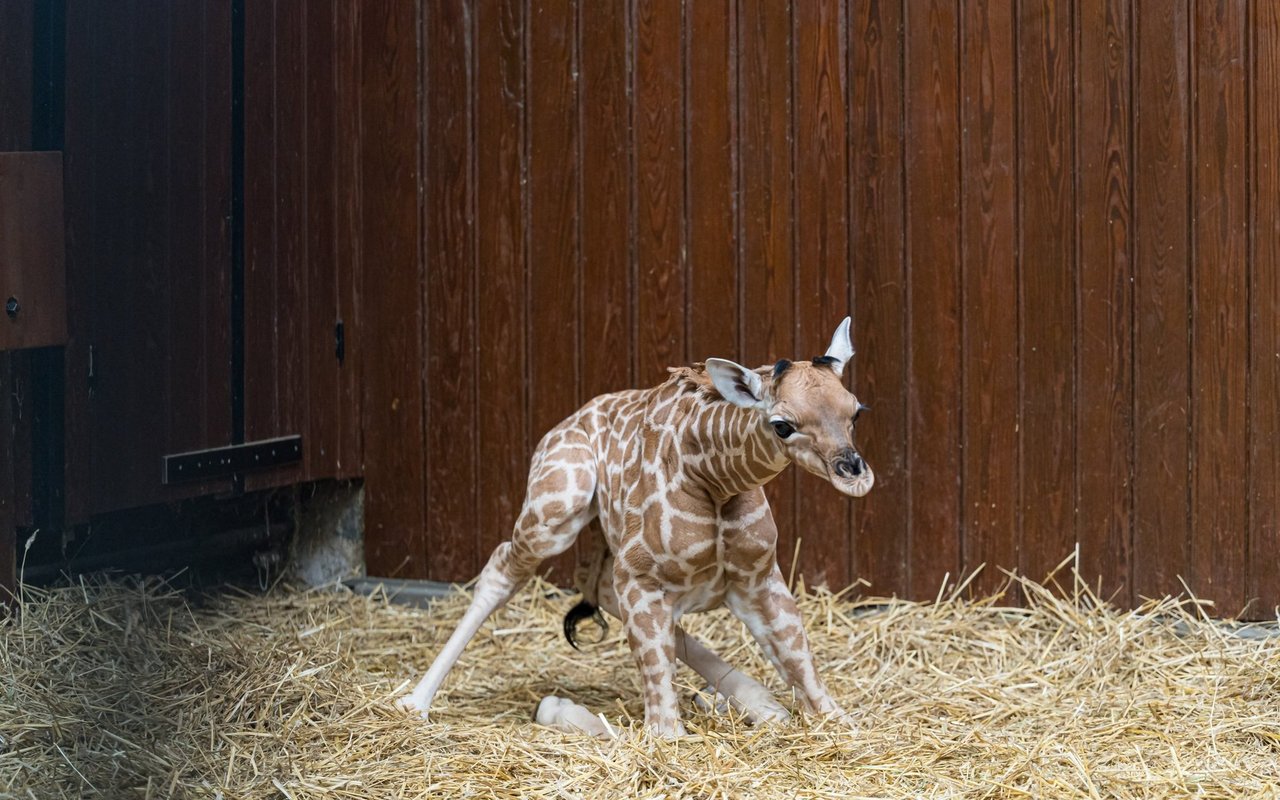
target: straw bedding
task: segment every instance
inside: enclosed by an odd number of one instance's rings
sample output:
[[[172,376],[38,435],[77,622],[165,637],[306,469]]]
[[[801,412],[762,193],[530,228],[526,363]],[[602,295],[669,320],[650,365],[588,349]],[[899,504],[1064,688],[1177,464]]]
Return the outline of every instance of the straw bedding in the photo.
[[[459,663],[428,722],[407,718],[390,703],[425,668],[463,610],[466,598],[458,594],[422,611],[344,592],[275,589],[263,596],[228,591],[194,600],[152,580],[99,579],[50,590],[28,590],[24,614],[0,627],[0,797],[206,797],[210,798],[525,797],[655,798],[1280,796],[1280,638],[1244,639],[1202,619],[1194,603],[1165,600],[1131,613],[1109,608],[1077,582],[1051,588],[1014,579],[1029,608],[1009,608],[1001,597],[973,600],[954,590],[933,604],[848,599],[806,591],[801,600],[822,669],[833,691],[862,722],[859,734],[811,718],[754,730],[733,717],[699,712],[690,701],[696,675],[681,672],[690,738],[658,742],[642,733],[637,673],[617,632],[577,654],[560,639],[560,618],[572,601],[539,582],[493,617]],[[534,726],[528,719],[537,699],[552,692],[574,698],[628,731],[616,742],[599,742]],[[737,623],[721,612],[685,618],[688,627],[753,675],[777,682]]]

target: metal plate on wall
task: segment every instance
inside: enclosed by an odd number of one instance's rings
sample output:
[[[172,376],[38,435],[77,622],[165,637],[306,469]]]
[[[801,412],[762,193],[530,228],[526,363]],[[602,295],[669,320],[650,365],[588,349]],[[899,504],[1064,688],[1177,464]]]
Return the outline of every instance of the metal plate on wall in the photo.
[[[61,152],[0,152],[0,351],[63,345],[67,342],[65,279],[65,237],[63,216],[62,157]]]

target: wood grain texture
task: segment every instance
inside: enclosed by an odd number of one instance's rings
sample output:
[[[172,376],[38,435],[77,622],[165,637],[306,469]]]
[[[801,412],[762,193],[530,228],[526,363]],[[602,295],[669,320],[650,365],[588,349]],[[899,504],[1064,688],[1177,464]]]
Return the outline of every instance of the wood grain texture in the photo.
[[[279,306],[278,283],[283,274],[280,264],[281,233],[288,237],[288,227],[280,218],[282,193],[290,206],[303,199],[280,185],[282,166],[275,162],[279,154],[296,144],[289,129],[281,129],[279,100],[287,103],[297,84],[281,89],[279,71],[282,58],[276,50],[291,41],[290,18],[279,15],[277,1],[245,4],[244,37],[244,306],[244,438],[250,441],[281,435],[277,427],[279,404],[276,370],[280,365],[277,330]]]
[[[92,285],[96,266],[90,242],[97,246],[93,229],[94,188],[97,184],[98,161],[92,157],[93,116],[90,110],[98,95],[92,78],[98,71],[85,68],[96,61],[98,45],[90,33],[97,30],[91,15],[69,12],[65,20],[67,43],[79,45],[68,50],[65,63],[64,180],[64,209],[66,228],[68,344],[64,350],[65,368],[65,438],[66,518],[71,525],[87,521],[91,508],[92,460],[92,431],[90,409],[89,358],[92,328],[89,322],[93,300]],[[65,185],[80,185],[86,191],[65,191]]]
[[[934,596],[947,576],[956,579],[960,562],[960,541],[953,532],[959,516],[960,490],[961,361],[960,346],[962,324],[959,292],[961,213],[959,101],[957,79],[959,65],[958,20],[953,2],[911,3],[904,22],[905,74],[906,241],[908,308],[908,457],[911,464],[909,550],[911,565],[908,590],[912,596]]]
[[[438,4],[423,16],[424,83],[432,89],[425,93],[424,182],[426,354],[427,551],[431,575],[473,575],[477,570],[476,514],[479,473],[475,453],[476,375],[474,184],[475,154],[472,95],[473,75],[471,16],[464,0]]]
[[[0,351],[62,346],[67,341],[67,322],[65,300],[65,244],[62,157],[57,152],[0,152],[0,303],[12,297],[20,304],[14,317],[4,316],[0,325]]]
[[[984,567],[972,585],[975,595],[985,596],[999,587],[1005,578],[1000,569],[1014,569],[1020,562],[1018,430],[1020,419],[1018,368],[1017,155],[1015,107],[1007,101],[1016,92],[1015,21],[1000,4],[979,0],[964,4],[962,55],[963,203],[962,235],[963,371],[964,377],[962,435],[963,500],[962,504],[963,574]]]
[[[1240,457],[1247,451],[1248,327],[1247,213],[1246,0],[1216,2],[1196,4],[1194,91],[1195,98],[1193,215],[1195,220],[1192,283],[1192,361],[1190,369],[1192,445],[1191,589],[1200,596],[1214,599],[1218,612],[1235,615],[1244,607],[1246,591],[1247,503],[1247,460]]]
[[[839,320],[850,314],[848,203],[846,21],[841,3],[827,0],[793,6],[792,35],[795,43],[793,119],[795,153],[794,208],[796,320],[795,358],[823,355]],[[799,568],[811,584],[824,584],[836,590],[848,585],[852,575],[849,542],[850,500],[834,491],[828,482],[797,469],[797,537],[801,539]]]
[[[1135,599],[1182,592],[1179,576],[1188,575],[1189,358],[1188,299],[1190,218],[1187,201],[1190,195],[1188,133],[1191,110],[1189,98],[1189,19],[1184,2],[1149,2],[1137,7],[1134,120],[1135,152],[1134,236],[1135,240],[1135,364],[1134,389],[1135,443],[1133,569]]]
[[[96,510],[109,510],[155,502],[160,495],[155,466],[166,449],[162,436],[139,437],[169,413],[164,373],[157,369],[156,351],[168,344],[171,309],[164,303],[167,294],[166,231],[173,222],[168,197],[169,181],[165,168],[170,154],[165,103],[180,77],[169,72],[166,57],[170,13],[144,14],[136,3],[122,3],[110,14],[93,13],[92,27],[97,53],[86,74],[68,76],[68,81],[85,80],[94,84],[97,101],[93,122],[95,138],[76,155],[99,161],[94,193],[92,231],[81,244],[94,249],[86,257],[96,260],[108,255],[116,269],[96,265],[90,298],[94,309],[155,309],[155,313],[134,315],[130,325],[120,326],[110,313],[90,312],[90,341],[95,345],[97,376],[91,409],[92,460],[91,505]],[[77,146],[68,123],[67,150]]]
[[[29,0],[16,0],[0,4],[0,152],[30,149],[32,143],[33,75],[33,13],[34,3]]]
[[[358,115],[348,75],[358,66],[351,19],[342,20],[334,3],[280,0],[246,10],[246,118],[245,424],[248,441],[302,434],[304,458],[300,464],[245,476],[245,489],[253,491],[318,479],[358,476],[358,409],[354,381],[355,364],[337,358],[335,326],[342,317],[341,304],[353,308],[354,213],[351,188],[358,179],[352,158],[358,143]]]
[[[635,386],[633,360],[636,307],[632,283],[632,188],[634,180],[629,92],[630,40],[629,18],[608,4],[581,2],[579,8],[580,79],[578,104],[580,147],[580,265],[582,285],[580,356],[582,396],[586,398]]]
[[[527,384],[528,323],[524,301],[526,261],[526,211],[522,187],[525,131],[523,42],[527,23],[524,4],[515,0],[487,0],[474,6],[476,52],[489,54],[475,63],[476,203],[476,269],[478,289],[476,300],[476,445],[485,462],[476,515],[477,558],[471,569],[476,573],[498,543],[508,538],[523,500],[528,469]]]
[[[230,327],[229,323],[231,242],[225,221],[230,212],[230,172],[227,161],[231,149],[230,7],[221,3],[189,4],[190,13],[173,14],[172,40],[178,44],[170,48],[168,69],[172,74],[194,76],[200,91],[175,91],[168,100],[168,117],[174,142],[198,143],[203,157],[173,157],[169,162],[173,188],[167,201],[173,217],[166,229],[166,258],[171,265],[168,276],[168,300],[171,310],[168,333],[169,353],[163,369],[172,401],[167,405],[164,429],[170,453],[229,443],[231,427]],[[189,46],[194,42],[206,43],[207,47]]]
[[[868,581],[874,594],[905,594],[907,584],[909,505],[904,501],[908,490],[906,368],[907,326],[904,245],[904,127],[902,3],[884,0],[853,4],[849,9],[850,115],[850,225],[855,358],[852,363],[852,387],[859,398],[873,409],[859,426],[858,445],[876,474],[876,489],[854,505],[852,544],[855,577]]]
[[[528,112],[528,222],[529,282],[528,286],[530,451],[543,435],[583,403],[579,379],[580,301],[582,283],[579,271],[579,189],[577,89],[576,1],[572,0],[549,0],[530,5],[526,101]],[[552,579],[565,583],[571,577],[572,552],[557,560]]]
[[[1280,601],[1276,435],[1280,392],[1279,133],[1280,14],[1264,4],[1120,0],[868,2],[485,0],[399,6],[277,0],[248,7],[251,436],[299,427],[310,442],[303,477],[364,476],[370,573],[466,580],[508,530],[523,495],[529,452],[543,432],[591,395],[661,381],[666,366],[721,354],[753,366],[818,353],[841,315],[854,311],[853,389],[874,409],[860,425],[859,446],[878,474],[876,491],[851,505],[793,469],[770,486],[784,571],[799,538],[806,582],[871,581],[870,593],[932,598],[942,578],[987,563],[972,591],[994,590],[1005,566],[1040,577],[1080,542],[1084,573],[1122,603],[1182,590],[1181,577],[1225,613],[1268,614]],[[67,471],[73,520],[107,508],[173,498],[155,488],[154,459],[163,448],[227,434],[226,230],[229,50],[182,46],[229,30],[225,3],[181,4],[152,15],[132,0],[108,12],[68,6],[67,185],[69,296]],[[346,358],[333,357],[333,324],[346,323]],[[157,310],[118,331],[119,308]],[[158,420],[164,431],[141,445],[136,432]],[[97,343],[93,392],[88,385],[88,346]]]
[[[682,4],[677,0],[635,0],[632,8],[633,42],[633,119],[636,174],[635,240],[636,262],[636,380],[645,387],[665,379],[667,367],[687,362],[686,311],[687,301],[685,219],[685,129],[683,91]]]
[[[301,275],[305,313],[291,328],[300,337],[298,358],[304,365],[305,382],[293,390],[295,401],[304,405],[295,412],[294,430],[304,431],[305,478],[343,477],[342,450],[347,417],[354,410],[344,407],[340,385],[343,367],[335,354],[334,327],[340,317],[337,208],[345,182],[337,146],[339,129],[336,73],[339,55],[334,1],[307,2],[301,14],[302,118],[298,130],[301,134],[305,161],[301,176],[304,198],[301,204]]]
[[[1071,93],[1073,62],[1070,3],[1063,0],[1021,8],[1018,21],[1019,73],[1020,231],[1021,295],[1020,320],[1021,386],[1022,530],[1021,571],[1038,581],[1075,548],[1076,455],[1075,427],[1076,309],[1073,108]]]
[[[689,360],[702,361],[710,357],[738,359],[739,298],[734,203],[736,144],[733,136],[736,88],[734,35],[734,4],[728,0],[685,3],[684,48],[686,62],[684,96],[686,119],[685,183],[687,188],[688,310]]]
[[[738,121],[740,162],[738,190],[740,195],[738,258],[742,276],[741,351],[743,363],[755,366],[794,356],[794,272],[792,186],[793,154],[790,139],[792,91],[791,4],[769,0],[743,0],[739,6],[738,25],[739,45]],[[779,532],[778,551],[784,574],[790,574],[795,541],[795,474],[789,470],[767,485],[766,491]]]
[[[14,478],[15,464],[14,432],[16,427],[13,398],[14,392],[11,354],[0,351],[0,605],[7,605],[16,590],[16,555],[18,518]]]
[[[67,9],[65,169],[70,341],[67,349],[66,408],[68,510],[72,520],[82,521],[90,514],[226,490],[227,482],[162,487],[157,470],[160,456],[186,447],[225,444],[228,436],[229,374],[225,356],[228,333],[224,286],[229,240],[225,220],[230,109],[228,101],[230,28],[225,7],[195,2],[148,13],[128,3],[91,11],[75,5]],[[90,385],[89,350],[93,347],[95,373]]]
[[[362,305],[359,301],[359,288],[363,271],[361,230],[363,222],[361,183],[362,179],[361,48],[360,18],[358,9],[350,4],[334,3],[335,57],[334,75],[335,181],[333,189],[335,199],[333,229],[337,278],[337,313],[345,328],[344,357],[339,366],[337,417],[341,435],[337,460],[338,477],[353,477],[363,472],[362,387],[365,349],[362,334]]]
[[[306,182],[308,157],[305,29],[310,0],[275,0],[276,34],[274,82],[276,114],[275,171],[276,260],[274,265],[275,317],[271,338],[275,359],[272,424],[268,437],[310,431],[307,422],[311,383],[310,364],[304,353],[309,324],[309,295],[307,281],[311,265],[306,259],[308,186]],[[294,467],[270,472],[271,477],[291,484],[303,479],[321,444],[304,448],[304,462]],[[253,349],[246,329],[246,369]],[[251,299],[246,285],[246,309]],[[246,407],[246,426],[251,421]]]
[[[574,3],[570,0],[551,0],[533,5],[528,23],[528,85],[526,96],[529,117],[528,196],[530,371],[530,434],[533,444],[577,407],[579,399],[577,368],[579,277],[577,259],[578,234],[577,117],[575,110],[575,40]]]
[[[1131,60],[1132,23],[1127,0],[1084,0],[1076,8],[1078,56],[1076,61],[1077,235],[1078,303],[1076,325],[1078,372],[1076,411],[1078,506],[1076,534],[1080,547],[1081,576],[1092,583],[1103,577],[1100,595],[1130,602],[1133,445],[1133,270],[1132,197],[1133,163]]]
[[[416,99],[419,82],[416,14],[409,4],[362,5],[359,19],[361,68],[360,109],[363,129],[369,133],[360,141],[361,193],[361,305],[376,312],[362,315],[359,336],[376,355],[365,357],[362,406],[364,446],[366,560],[369,574],[388,576],[425,576],[429,574],[425,534],[426,446],[423,427],[425,401],[422,370],[415,366],[424,364],[422,275],[423,259],[418,183],[420,179],[421,116]]]
[[[1253,30],[1251,70],[1252,106],[1251,153],[1252,174],[1250,304],[1249,427],[1249,486],[1248,597],[1256,600],[1250,615],[1263,618],[1280,616],[1280,471],[1280,369],[1280,5],[1260,3],[1252,8],[1249,27]]]
[[[31,411],[33,392],[33,353],[27,350],[0,354],[0,369],[5,370],[8,393],[10,428],[7,428],[8,450],[12,458],[9,496],[12,501],[11,518],[19,526],[34,525],[33,470],[34,453],[33,442],[34,415]]]
[[[246,249],[244,289],[245,439],[253,441],[300,433],[304,436],[304,460],[300,464],[245,477],[245,487],[250,490],[300,482],[310,475],[328,449],[327,441],[312,439],[309,421],[310,398],[320,385],[313,384],[307,346],[320,332],[311,329],[310,305],[321,307],[333,302],[318,287],[313,296],[308,287],[311,272],[325,262],[323,253],[309,251],[308,114],[306,33],[309,8],[319,13],[323,7],[290,0],[246,6],[245,193],[245,235]]]

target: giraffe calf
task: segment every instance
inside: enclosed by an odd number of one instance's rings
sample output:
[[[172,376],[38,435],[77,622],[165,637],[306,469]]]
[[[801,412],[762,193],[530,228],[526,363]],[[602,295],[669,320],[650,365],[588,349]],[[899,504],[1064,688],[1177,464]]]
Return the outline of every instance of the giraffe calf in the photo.
[[[666,382],[652,389],[623,391],[595,398],[544,436],[532,457],[526,497],[510,540],[497,547],[480,575],[468,610],[424,677],[399,704],[425,716],[444,679],[486,618],[522,587],[544,560],[568,550],[585,527],[592,531],[594,556],[578,576],[585,599],[565,623],[571,643],[575,616],[592,615],[598,607],[621,620],[643,681],[646,726],[658,736],[684,735],[675,689],[676,659],[686,662],[723,698],[755,721],[785,720],[790,714],[762,685],[727,664],[679,625],[681,615],[726,605],[748,630],[808,712],[847,718],[818,675],[799,612],[776,563],[777,531],[762,487],[794,461],[844,494],[861,498],[874,486],[874,475],[854,446],[855,426],[863,407],[842,383],[843,370],[853,354],[847,317],[838,327],[825,354],[796,364],[785,360],[753,370],[720,358],[674,370]],[[553,696],[540,703],[539,715],[558,726],[600,736],[605,724],[581,707]]]

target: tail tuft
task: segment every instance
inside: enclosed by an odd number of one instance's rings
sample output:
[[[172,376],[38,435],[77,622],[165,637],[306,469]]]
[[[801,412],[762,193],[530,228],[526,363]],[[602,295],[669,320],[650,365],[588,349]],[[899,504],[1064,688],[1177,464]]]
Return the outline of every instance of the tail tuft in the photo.
[[[580,621],[591,617],[601,630],[602,640],[608,631],[608,625],[598,607],[584,599],[571,608],[565,616],[563,625],[564,635],[574,649],[580,650],[577,639],[577,626]]]

